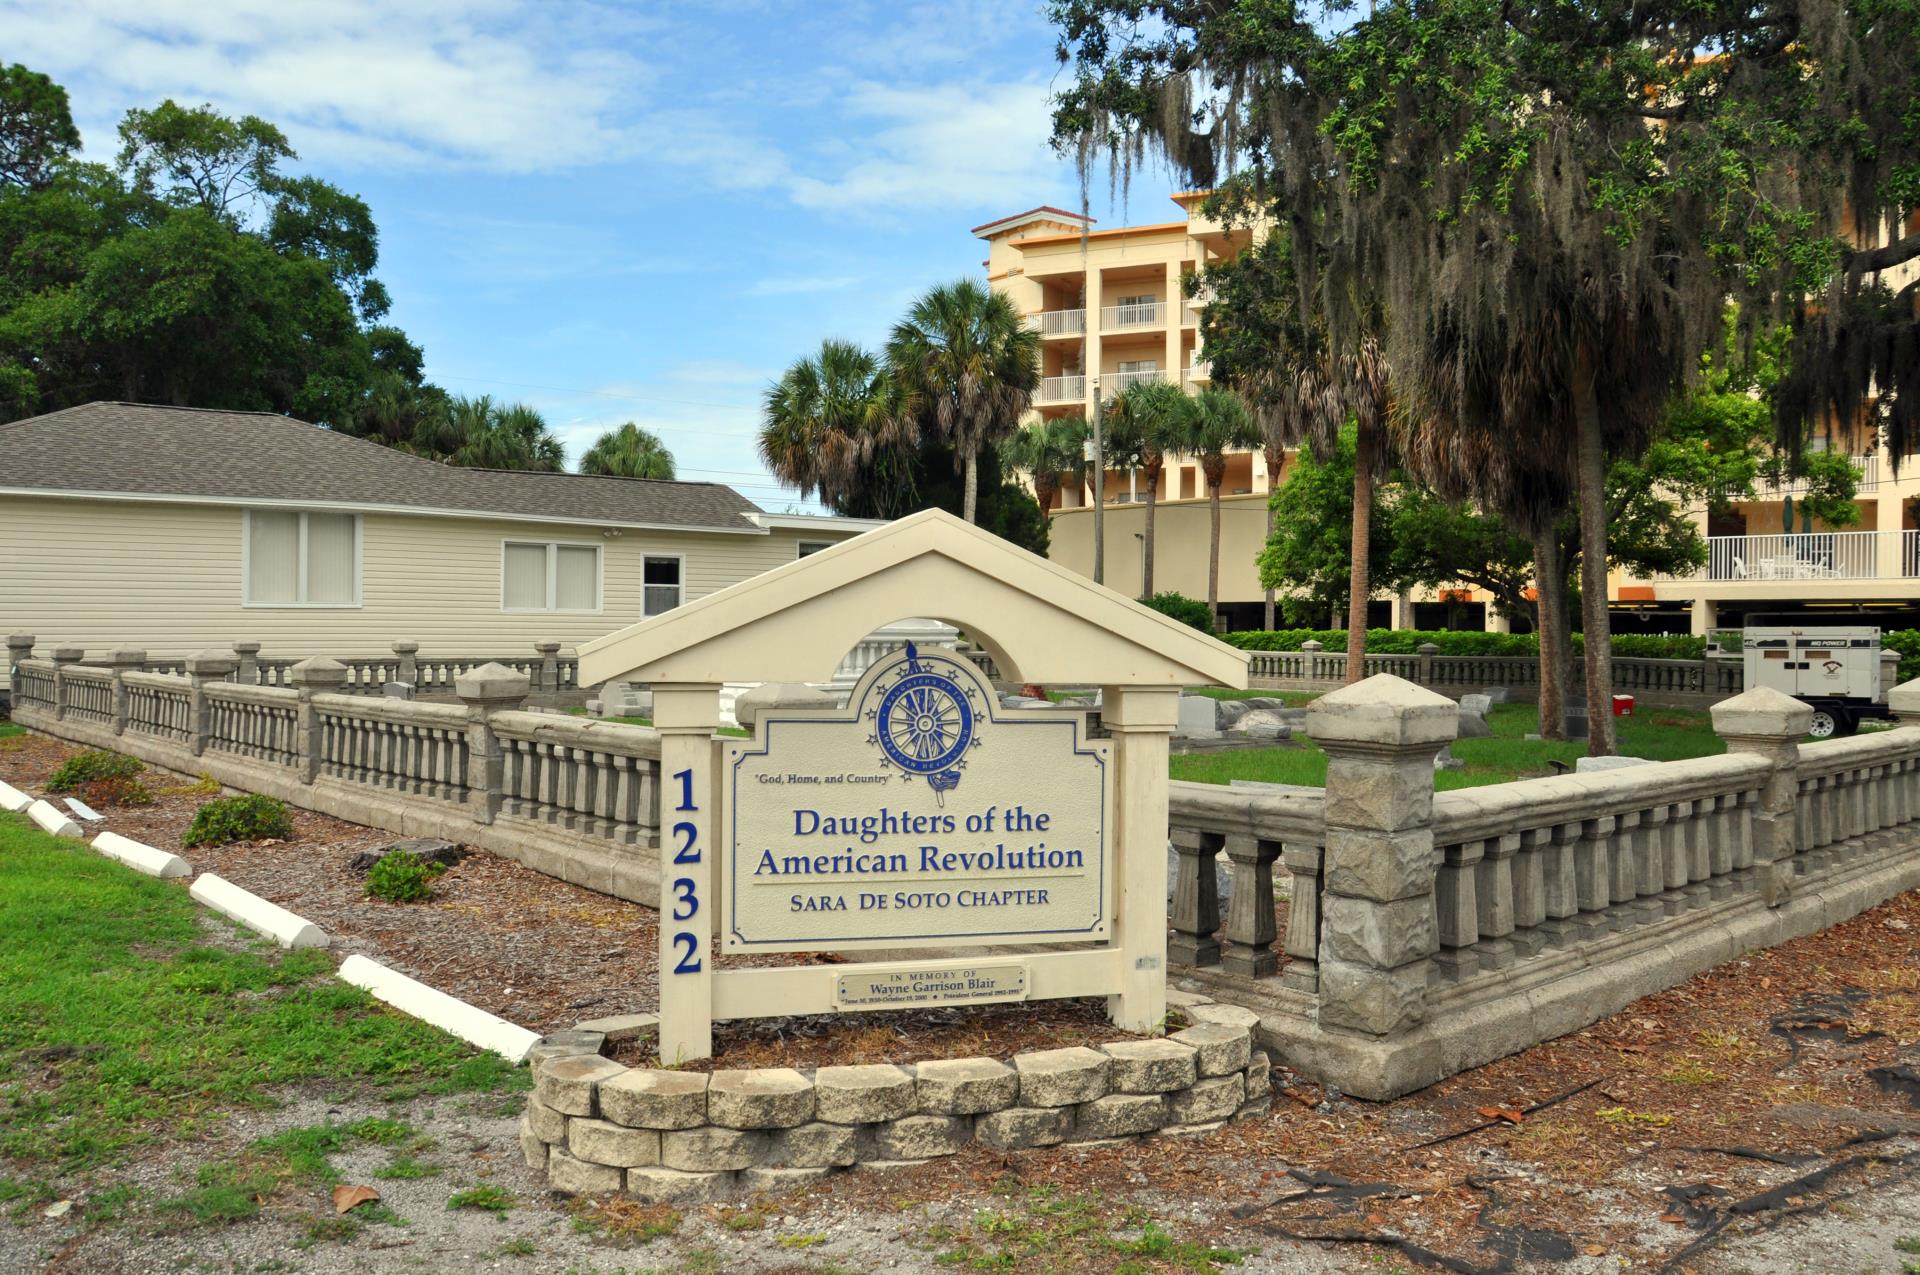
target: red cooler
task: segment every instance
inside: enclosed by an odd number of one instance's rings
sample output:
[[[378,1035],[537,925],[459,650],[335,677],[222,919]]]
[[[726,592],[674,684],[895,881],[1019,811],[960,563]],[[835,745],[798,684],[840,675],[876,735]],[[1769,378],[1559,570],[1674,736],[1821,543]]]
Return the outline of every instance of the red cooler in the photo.
[[[1613,715],[1617,717],[1632,716],[1634,707],[1634,696],[1626,694],[1613,694],[1612,699]]]

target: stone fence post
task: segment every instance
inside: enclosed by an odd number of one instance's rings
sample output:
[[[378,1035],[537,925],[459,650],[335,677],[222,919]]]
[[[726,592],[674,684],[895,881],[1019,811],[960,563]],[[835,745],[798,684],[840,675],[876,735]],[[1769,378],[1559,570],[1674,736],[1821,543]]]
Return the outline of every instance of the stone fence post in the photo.
[[[1439,654],[1440,648],[1434,643],[1422,643],[1416,649],[1418,660],[1418,669],[1417,680],[1420,685],[1430,687],[1434,681],[1434,658]]]
[[[1303,642],[1300,649],[1306,657],[1303,673],[1308,680],[1318,680],[1321,675],[1321,667],[1320,652],[1324,649],[1322,643],[1314,639],[1309,639]]]
[[[1757,687],[1714,705],[1710,711],[1715,731],[1725,740],[1729,753],[1758,754],[1773,764],[1753,817],[1753,855],[1759,892],[1768,907],[1778,907],[1788,901],[1793,890],[1799,742],[1811,725],[1813,708],[1773,688]]]
[[[297,715],[295,737],[297,770],[303,783],[311,784],[317,776],[323,747],[321,717],[313,701],[314,694],[339,692],[349,678],[349,669],[342,663],[327,657],[314,656],[294,664],[288,672],[297,696]]]
[[[396,680],[417,687],[418,683],[417,653],[420,645],[417,641],[395,641],[391,648],[398,658],[396,670]]]
[[[16,700],[19,694],[18,669],[21,662],[31,658],[36,639],[32,634],[12,634],[7,636],[9,684],[10,689]]]
[[[121,735],[125,734],[129,713],[129,702],[128,689],[124,681],[124,675],[128,670],[138,671],[145,665],[146,651],[137,649],[116,649],[109,655],[109,663],[112,670],[111,702],[114,734]]]
[[[536,694],[555,694],[559,688],[558,661],[557,656],[562,644],[554,641],[543,641],[535,644],[535,648],[541,657],[538,676],[531,689]]]
[[[467,783],[474,822],[492,824],[503,799],[503,752],[489,721],[491,713],[521,708],[531,691],[529,676],[493,662],[456,675],[454,689],[467,708],[468,764]]]
[[[54,715],[57,720],[64,719],[67,714],[69,691],[65,674],[66,667],[80,663],[84,656],[83,647],[55,647],[50,654],[54,665]]]
[[[189,704],[189,721],[191,733],[191,750],[196,757],[205,754],[211,729],[211,708],[207,690],[208,684],[225,682],[238,665],[234,655],[209,649],[188,657],[185,662],[186,673],[190,681]]]
[[[1459,708],[1447,698],[1389,674],[1379,674],[1320,698],[1308,709],[1307,730],[1329,757],[1325,800],[1326,850],[1319,968],[1318,1020],[1321,1026],[1379,1036],[1401,1033],[1424,1021],[1431,959],[1438,949],[1432,826],[1434,755],[1457,736]]]
[[[1888,691],[1887,698],[1889,706],[1902,726],[1920,726],[1920,678],[1894,687]]]
[[[237,660],[236,680],[243,685],[259,685],[259,668],[257,656],[261,648],[261,643],[256,641],[242,641],[231,644]]]

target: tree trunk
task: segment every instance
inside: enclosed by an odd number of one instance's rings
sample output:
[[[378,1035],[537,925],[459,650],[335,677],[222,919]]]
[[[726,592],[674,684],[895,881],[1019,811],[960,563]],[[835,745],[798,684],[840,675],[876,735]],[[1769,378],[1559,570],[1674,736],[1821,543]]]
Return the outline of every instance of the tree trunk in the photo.
[[[1046,478],[1036,476],[1034,480],[1035,495],[1045,522],[1050,516],[1052,503],[1060,488],[1060,481],[1057,474]]]
[[[1142,559],[1142,597],[1150,597],[1154,595],[1153,579],[1154,575],[1155,534],[1157,495],[1161,469],[1156,465],[1147,465],[1145,470],[1148,483],[1145,508]]]
[[[1565,570],[1560,558],[1557,537],[1550,522],[1543,531],[1536,530],[1533,536],[1534,556],[1536,632],[1539,650],[1539,730],[1544,739],[1560,740],[1565,738],[1564,699],[1568,689],[1565,674],[1570,672],[1562,658],[1567,649],[1563,598]]]
[[[1378,440],[1375,429],[1363,425],[1357,433],[1350,548],[1351,552],[1346,683],[1351,684],[1363,679],[1365,672],[1364,661],[1370,581],[1369,569],[1371,518],[1374,490],[1373,473]]]
[[[1266,508],[1265,533],[1262,549],[1272,542],[1275,518],[1272,500],[1284,458],[1277,458],[1270,451],[1265,457],[1269,486]],[[1268,586],[1264,591],[1263,625],[1266,631],[1273,631],[1276,626],[1276,591]]]
[[[977,470],[978,466],[977,448],[970,447],[965,450],[964,463],[963,500],[963,519],[970,525],[976,523]]]
[[[1210,545],[1207,601],[1215,631],[1219,631],[1218,586],[1218,576],[1221,546],[1221,482],[1209,479],[1210,526]]]
[[[1611,660],[1607,581],[1607,534],[1605,504],[1606,459],[1596,396],[1594,362],[1591,347],[1583,344],[1577,357],[1574,391],[1575,401],[1579,515],[1581,530],[1581,589],[1584,659],[1589,720],[1589,755],[1604,756],[1616,753],[1611,704]]]

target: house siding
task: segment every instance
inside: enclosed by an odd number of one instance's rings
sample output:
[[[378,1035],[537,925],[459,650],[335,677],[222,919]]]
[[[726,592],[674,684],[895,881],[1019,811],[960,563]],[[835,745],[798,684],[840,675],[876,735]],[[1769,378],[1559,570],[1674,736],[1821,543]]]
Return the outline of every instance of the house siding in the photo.
[[[687,602],[796,559],[799,541],[838,541],[853,533],[828,526],[742,535],[624,529],[610,537],[596,527],[531,521],[364,513],[361,524],[361,605],[356,608],[251,607],[242,605],[243,510],[240,506],[0,496],[0,628],[36,635],[42,653],[57,645],[79,645],[93,655],[118,647],[143,648],[153,657],[174,658],[241,640],[259,640],[263,656],[386,654],[395,640],[418,641],[423,655],[525,654],[535,641],[556,640],[569,647],[640,620],[642,558],[659,553],[684,557],[684,597]],[[602,546],[603,606],[598,614],[511,613],[501,610],[501,552],[506,539],[590,543]]]

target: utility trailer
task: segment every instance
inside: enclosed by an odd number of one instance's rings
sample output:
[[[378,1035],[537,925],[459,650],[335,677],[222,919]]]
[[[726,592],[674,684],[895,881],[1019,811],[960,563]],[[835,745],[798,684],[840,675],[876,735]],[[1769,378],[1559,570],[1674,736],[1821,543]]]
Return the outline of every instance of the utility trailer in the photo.
[[[1852,734],[1861,720],[1891,718],[1882,687],[1880,630],[1876,626],[1845,624],[1808,624],[1804,616],[1750,616],[1743,631],[1744,687],[1767,686],[1799,699],[1815,709],[1810,734],[1817,738]]]

